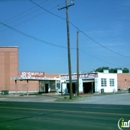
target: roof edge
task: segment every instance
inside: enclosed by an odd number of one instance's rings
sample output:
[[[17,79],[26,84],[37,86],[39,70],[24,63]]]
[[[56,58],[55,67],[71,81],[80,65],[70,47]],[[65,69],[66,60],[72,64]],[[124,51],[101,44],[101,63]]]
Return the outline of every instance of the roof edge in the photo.
[[[17,46],[0,46],[0,48],[20,48]]]

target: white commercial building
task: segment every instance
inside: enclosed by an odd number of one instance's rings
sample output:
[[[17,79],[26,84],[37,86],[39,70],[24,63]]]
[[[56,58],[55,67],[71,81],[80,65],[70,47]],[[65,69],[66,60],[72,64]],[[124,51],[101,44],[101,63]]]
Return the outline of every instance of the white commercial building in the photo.
[[[91,73],[83,74],[79,74],[79,93],[95,93],[95,92],[99,93],[106,92],[104,93],[113,92],[117,92],[117,74],[113,73],[103,72],[105,73]],[[61,82],[61,88],[60,88],[63,93],[67,93],[68,92],[69,94],[69,76],[65,74],[64,74],[60,76]],[[72,74],[72,87],[73,93],[76,93],[77,79],[77,74]]]

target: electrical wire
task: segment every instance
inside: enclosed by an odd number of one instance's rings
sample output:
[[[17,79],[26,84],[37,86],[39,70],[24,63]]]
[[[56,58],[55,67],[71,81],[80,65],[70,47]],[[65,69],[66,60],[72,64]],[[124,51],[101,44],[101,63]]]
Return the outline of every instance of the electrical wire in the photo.
[[[54,46],[62,48],[68,48],[63,46],[62,46],[48,42],[37,38],[22,32],[23,31],[20,31],[4,23],[0,22],[0,24],[9,28],[20,34],[32,39],[36,40],[36,41],[51,45],[52,46]],[[95,41],[95,40],[90,37],[85,33],[79,29],[79,28],[69,21],[72,26],[74,27],[86,36],[94,42],[98,44],[106,49],[107,49],[109,48],[107,48],[99,43]],[[104,62],[114,65],[114,64],[111,63],[103,60],[92,55],[87,53],[87,54],[91,56],[92,57]],[[58,16],[58,17],[64,19],[62,20],[66,20],[66,19],[59,16],[58,15],[54,15],[57,17]],[[46,10],[49,14],[51,12],[45,9],[45,12]],[[115,53],[117,54],[121,56],[125,56],[124,55],[120,55],[119,53]],[[113,51],[109,49],[109,50],[110,51],[114,53],[116,52]],[[81,50],[79,51],[81,51],[85,53],[87,52],[85,52]],[[70,49],[74,49],[76,48],[72,48]],[[52,12],[51,14],[53,14]],[[129,58],[128,56],[127,58]]]
[[[3,22],[5,23],[5,22],[9,24],[10,23],[14,22],[20,19],[33,13],[37,11],[38,10],[40,9],[38,9],[22,16],[21,17],[14,20],[10,22],[8,22],[9,20],[14,18],[25,13],[26,12],[36,7],[37,6],[33,7],[32,8],[28,10],[23,12],[24,13],[20,13],[20,14],[13,17]],[[16,24],[14,27],[19,25],[32,19],[44,14],[45,13],[47,12],[42,12],[44,13],[41,13],[33,17],[23,21],[23,22]],[[58,0],[56,0],[44,6],[45,7],[55,2],[56,1]],[[5,29],[3,30],[0,31],[1,32],[8,30],[9,29]],[[52,7],[51,9],[53,9]],[[43,3],[43,2],[42,1],[42,3]]]
[[[45,41],[43,40],[30,35],[18,30],[4,23],[0,22],[1,25],[5,26],[18,33],[22,35],[37,41],[40,42],[51,45],[52,46],[63,48],[67,48],[67,47],[59,45]]]
[[[38,4],[31,0],[29,1],[31,2],[40,8],[49,13],[61,19],[66,20],[66,18],[64,18],[55,14],[44,8]]]
[[[36,6],[33,7],[25,11],[14,16],[4,21],[4,23],[13,23],[11,22],[9,22],[9,21],[18,17],[31,10],[35,8]],[[39,4],[46,3],[44,2],[48,0],[46,0],[43,2]],[[20,16],[19,20],[21,18]],[[17,20],[12,21],[14,22],[15,21]],[[33,12],[32,11],[32,13],[33,13]]]
[[[44,44],[49,44],[49,45],[61,48],[67,49],[67,47],[59,45],[45,41],[30,35],[16,29],[4,23],[0,22],[1,25],[5,26],[18,33],[26,37],[30,38],[39,42],[46,43]],[[80,49],[78,50],[80,51],[87,54],[88,55],[94,58],[103,62],[105,62],[115,66],[115,64],[108,62],[103,60],[88,53],[87,53],[84,51]],[[77,49],[75,48],[69,48],[72,49]],[[116,66],[118,66],[117,64]],[[119,65],[119,67],[120,67],[120,66]]]
[[[79,51],[84,53],[100,61],[105,62],[112,65],[120,67],[120,66],[106,61],[99,58],[86,52],[80,49],[79,50]]]
[[[70,24],[80,32],[85,35],[85,36],[91,40],[95,43],[104,48],[111,52],[123,57],[128,58],[130,58],[130,56],[127,56],[116,52],[104,46],[89,36],[83,31],[81,30],[75,25],[70,21],[69,22]],[[33,3],[36,5],[40,8],[53,15],[63,20],[66,20],[66,18],[64,18],[53,13],[44,8],[33,1],[31,0],[29,1]]]

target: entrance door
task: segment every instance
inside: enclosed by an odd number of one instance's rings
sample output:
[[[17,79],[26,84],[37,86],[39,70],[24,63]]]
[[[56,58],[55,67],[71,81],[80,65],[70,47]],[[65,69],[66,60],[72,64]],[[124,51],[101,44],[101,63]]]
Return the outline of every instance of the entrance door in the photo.
[[[92,82],[86,82],[84,83],[83,84],[83,89],[84,93],[95,93],[95,84]]]
[[[45,93],[48,93],[48,84],[45,84]]]
[[[76,92],[76,84],[74,83],[72,83],[72,93],[75,94]],[[67,85],[68,93],[70,93],[70,86],[68,82]]]
[[[84,93],[89,93],[91,90],[91,83],[83,83],[83,89]]]

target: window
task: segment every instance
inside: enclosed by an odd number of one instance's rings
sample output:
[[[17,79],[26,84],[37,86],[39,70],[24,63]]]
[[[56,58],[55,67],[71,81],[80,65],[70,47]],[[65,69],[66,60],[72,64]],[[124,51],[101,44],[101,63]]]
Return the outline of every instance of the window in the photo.
[[[107,85],[107,79],[105,78],[101,78],[101,85],[102,87],[106,87]]]
[[[110,85],[111,87],[115,86],[114,79],[110,79]]]

